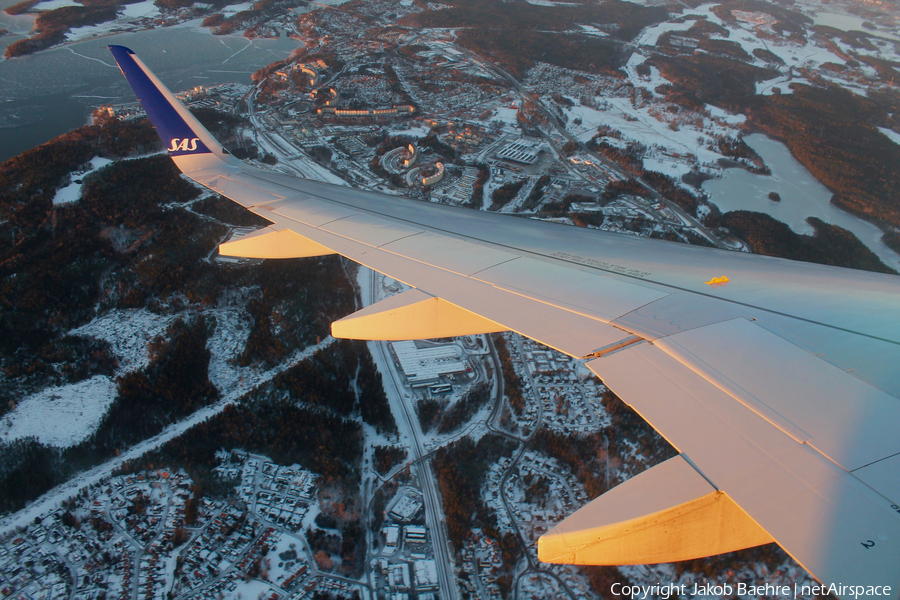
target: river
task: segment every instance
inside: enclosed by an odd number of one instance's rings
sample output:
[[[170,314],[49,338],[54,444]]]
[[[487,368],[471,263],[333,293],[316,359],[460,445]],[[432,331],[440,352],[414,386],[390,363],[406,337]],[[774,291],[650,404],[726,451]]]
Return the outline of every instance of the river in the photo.
[[[758,175],[740,168],[726,169],[723,178],[704,182],[703,189],[710,194],[710,200],[723,212],[738,210],[746,210],[766,213],[778,220],[787,224],[797,233],[811,234],[815,231],[806,221],[807,217],[812,216],[850,231],[888,266],[900,272],[900,256],[881,241],[883,233],[879,228],[836,207],[830,201],[832,193],[809,173],[791,154],[786,146],[761,134],[753,134],[745,137],[744,141],[760,155],[772,171],[772,176]],[[780,195],[782,201],[776,202],[768,199],[768,194],[774,191]]]

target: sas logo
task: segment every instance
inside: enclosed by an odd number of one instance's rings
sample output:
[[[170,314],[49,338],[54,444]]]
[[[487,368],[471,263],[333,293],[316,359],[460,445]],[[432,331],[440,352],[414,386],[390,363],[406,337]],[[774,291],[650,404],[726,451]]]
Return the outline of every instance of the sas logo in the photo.
[[[170,146],[167,150],[170,152],[181,151],[195,151],[197,148],[197,144],[200,138],[183,138],[185,139],[175,138],[170,141]]]

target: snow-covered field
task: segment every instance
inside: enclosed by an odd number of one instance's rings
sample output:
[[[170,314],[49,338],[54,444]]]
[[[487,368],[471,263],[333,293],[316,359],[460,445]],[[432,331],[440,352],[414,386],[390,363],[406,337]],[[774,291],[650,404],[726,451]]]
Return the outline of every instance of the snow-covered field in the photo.
[[[0,441],[7,442],[26,437],[36,437],[41,443],[59,447],[72,446],[87,438],[97,427],[116,395],[116,384],[108,377],[99,375],[78,383],[59,387],[49,388],[26,398],[13,410],[5,416],[0,427]]]
[[[69,335],[91,337],[108,341],[119,363],[120,372],[127,372],[141,369],[149,363],[148,344],[152,339],[161,334],[176,317],[175,315],[160,315],[144,309],[134,309],[130,310],[113,310],[97,318],[85,325],[71,331]]]
[[[57,205],[74,202],[81,198],[81,191],[83,179],[97,170],[113,162],[112,160],[95,156],[89,163],[89,169],[83,173],[73,174],[76,178],[68,185],[57,190],[56,194],[53,200],[53,204]]]

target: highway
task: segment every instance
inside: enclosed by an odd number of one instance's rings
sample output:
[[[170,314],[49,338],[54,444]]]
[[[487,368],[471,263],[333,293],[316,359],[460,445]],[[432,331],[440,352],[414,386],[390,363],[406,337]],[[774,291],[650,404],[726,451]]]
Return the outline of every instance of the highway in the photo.
[[[376,364],[383,366],[382,373],[385,392],[391,401],[392,411],[398,421],[398,429],[408,437],[407,446],[412,452],[412,469],[420,485],[424,497],[426,524],[430,533],[436,562],[439,586],[442,600],[461,600],[449,548],[449,543],[444,526],[445,520],[441,497],[437,489],[434,473],[431,468],[430,459],[421,460],[428,455],[423,443],[421,427],[412,402],[412,396],[406,391],[406,387],[397,371],[386,342],[371,342],[369,346]],[[374,304],[377,279],[375,271],[370,271],[369,297],[362,300],[365,305]]]

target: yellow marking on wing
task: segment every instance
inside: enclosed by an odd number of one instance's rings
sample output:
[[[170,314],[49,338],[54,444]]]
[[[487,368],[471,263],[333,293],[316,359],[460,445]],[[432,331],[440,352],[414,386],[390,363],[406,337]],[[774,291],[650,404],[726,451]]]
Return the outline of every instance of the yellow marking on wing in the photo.
[[[704,282],[704,283],[713,287],[718,287],[725,286],[729,282],[729,278],[726,276],[722,276],[720,277],[713,277],[710,281]]]

